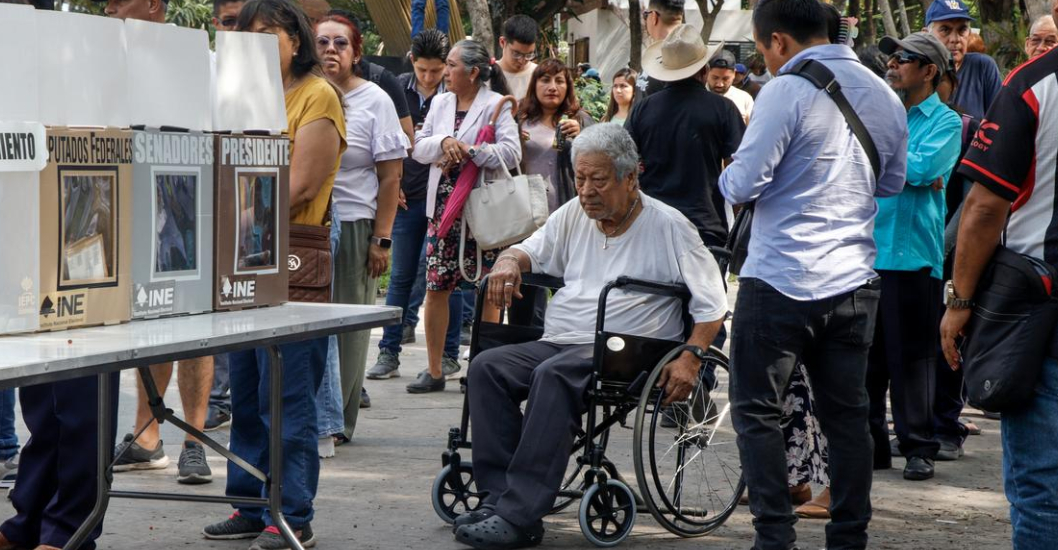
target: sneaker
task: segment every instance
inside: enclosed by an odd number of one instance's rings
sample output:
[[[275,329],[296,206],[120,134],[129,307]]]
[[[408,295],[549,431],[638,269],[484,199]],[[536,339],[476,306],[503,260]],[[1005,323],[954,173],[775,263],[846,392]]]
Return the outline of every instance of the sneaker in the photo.
[[[371,401],[366,389],[362,387],[361,392],[359,406],[360,409],[366,409],[371,408]]]
[[[414,344],[416,340],[415,326],[405,325],[402,330],[402,334],[401,345]]]
[[[322,436],[318,438],[318,455],[320,459],[332,458],[336,455],[335,445],[335,441],[333,436],[328,435],[326,436]]]
[[[446,379],[443,376],[438,379],[433,378],[428,371],[423,371],[418,376],[415,381],[407,385],[406,389],[408,393],[419,394],[442,391],[445,389],[445,383]]]
[[[460,336],[460,345],[465,346],[469,346],[471,342],[472,325],[469,323],[463,323],[461,327]]]
[[[282,536],[277,528],[272,525],[263,530],[251,546],[249,550],[286,550],[291,547]],[[306,523],[301,530],[294,530],[298,540],[305,549],[316,546],[316,540],[310,524]]]
[[[4,461],[0,466],[0,489],[12,489],[17,479],[19,456],[20,456],[17,452],[16,454]]]
[[[142,470],[165,469],[171,461],[165,453],[161,439],[154,450],[148,450],[142,447],[134,441],[134,435],[130,433],[125,435],[123,442],[116,446],[114,456],[119,457],[113,468],[113,472],[122,472],[136,470]]]
[[[210,525],[204,528],[202,533],[205,538],[211,540],[235,540],[255,538],[260,535],[266,526],[262,520],[253,520],[242,517],[239,512],[235,512],[227,520]]]
[[[193,485],[209,483],[212,481],[212,477],[211,470],[206,460],[205,450],[202,444],[194,441],[185,441],[178,462],[178,474],[177,479],[178,483]]]
[[[400,363],[399,358],[396,354],[386,350],[380,350],[376,363],[372,368],[367,371],[366,378],[373,380],[381,380],[391,378],[400,377],[399,369]]]
[[[207,432],[213,431],[230,425],[231,421],[231,415],[229,412],[218,409],[211,408],[209,410],[209,414],[204,425],[204,431]]]
[[[442,374],[445,379],[450,380],[459,379],[459,374],[462,368],[460,362],[455,358],[446,355],[442,357]]]

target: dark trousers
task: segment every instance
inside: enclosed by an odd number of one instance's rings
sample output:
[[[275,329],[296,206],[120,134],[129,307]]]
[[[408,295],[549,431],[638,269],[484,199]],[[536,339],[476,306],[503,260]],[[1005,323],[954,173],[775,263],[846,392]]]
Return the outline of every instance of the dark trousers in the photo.
[[[280,346],[283,360],[283,415],[282,430],[283,452],[283,512],[292,529],[300,529],[313,518],[313,502],[318,488],[319,468],[316,396],[322,381],[327,356],[328,338],[324,337]],[[230,353],[229,365],[233,408],[229,449],[268,476],[269,470],[269,435],[271,427],[269,360],[265,349]],[[267,497],[264,483],[228,461],[226,494],[230,496]],[[271,513],[264,507],[237,507],[241,516],[273,525]]]
[[[870,428],[874,444],[876,465],[890,463],[889,438],[886,417],[886,392],[890,394],[894,424],[901,453],[906,457],[935,458],[940,445],[934,438],[933,411],[936,371],[936,351],[938,347],[941,281],[930,277],[930,269],[916,271],[878,271],[882,284],[874,342],[869,355],[867,385],[870,402]]]
[[[10,496],[17,515],[0,525],[0,530],[7,539],[21,547],[33,548],[39,545],[63,547],[93,510],[97,495],[97,377],[91,376],[83,378],[20,388],[20,396],[23,418],[31,435],[22,451],[17,482]],[[111,414],[111,431],[116,431],[119,373],[113,373],[111,382],[115,397]],[[93,549],[102,529],[102,522],[91,533],[82,549]]]
[[[484,503],[494,506],[496,513],[511,523],[524,527],[535,525],[552,508],[566,470],[575,436],[581,425],[581,415],[586,411],[585,394],[592,374],[592,345],[557,345],[541,341],[493,348],[478,355],[469,369],[468,396],[474,440],[473,459],[475,478],[479,488],[489,493]],[[524,416],[519,406],[522,401],[526,402]]]
[[[962,445],[968,434],[968,430],[959,420],[964,404],[964,383],[962,370],[952,370],[941,353],[939,351],[936,363],[936,386],[935,399],[933,407],[933,419],[935,438],[940,442],[947,442],[958,446]]]
[[[871,512],[870,497],[873,447],[867,424],[869,403],[865,385],[868,352],[873,339],[880,284],[876,279],[849,293],[814,301],[799,301],[791,299],[759,279],[742,278],[732,328],[730,396],[732,415],[756,533],[754,550],[789,550],[795,546],[794,516],[789,494],[786,446],[780,423],[783,407],[783,394],[799,361],[805,365],[816,399],[816,412],[829,445],[829,466],[832,483],[831,521],[826,528],[828,550],[865,549]]]

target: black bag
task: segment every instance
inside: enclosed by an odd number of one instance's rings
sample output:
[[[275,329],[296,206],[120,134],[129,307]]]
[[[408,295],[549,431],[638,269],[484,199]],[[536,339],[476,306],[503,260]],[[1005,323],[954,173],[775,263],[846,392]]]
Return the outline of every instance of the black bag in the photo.
[[[834,74],[822,63],[809,59],[804,59],[783,75],[796,75],[805,78],[827,93],[837,105],[853,132],[867,153],[876,179],[881,175],[880,157],[876,147],[866,127],[842,92]],[[734,221],[727,242],[727,248],[731,253],[730,272],[738,276],[748,255],[748,250],[751,233],[754,203],[750,203],[743,206]]]
[[[1058,270],[1041,260],[1014,252],[1003,246],[998,246],[978,284],[971,317],[961,349],[962,364],[969,403],[974,407],[993,412],[1010,412],[1030,402],[1044,361],[1049,354],[1054,330],[1058,320],[1058,300],[1055,296],[1053,286],[1058,280]]]

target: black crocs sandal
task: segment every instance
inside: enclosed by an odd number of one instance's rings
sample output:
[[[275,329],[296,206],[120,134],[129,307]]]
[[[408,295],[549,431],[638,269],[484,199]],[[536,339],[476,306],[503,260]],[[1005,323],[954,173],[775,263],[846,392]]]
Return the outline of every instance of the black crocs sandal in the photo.
[[[490,507],[481,507],[483,508],[459,515],[454,521],[452,531],[454,534],[461,526],[474,524],[482,521],[490,517],[495,514],[494,510]]]
[[[497,515],[493,514],[488,518],[476,523],[461,526],[457,529],[456,536],[458,541],[479,550],[512,550],[537,546],[541,543],[544,531],[542,527],[526,528],[518,527]]]

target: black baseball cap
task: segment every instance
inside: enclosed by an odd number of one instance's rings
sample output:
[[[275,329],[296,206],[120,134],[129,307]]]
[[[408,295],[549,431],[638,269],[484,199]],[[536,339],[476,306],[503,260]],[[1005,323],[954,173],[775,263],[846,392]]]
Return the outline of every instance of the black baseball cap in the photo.
[[[709,62],[709,68],[718,68],[736,70],[737,63],[733,54],[729,51],[721,49]]]

